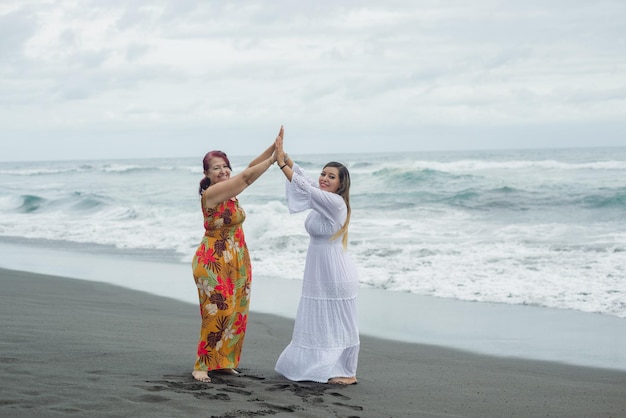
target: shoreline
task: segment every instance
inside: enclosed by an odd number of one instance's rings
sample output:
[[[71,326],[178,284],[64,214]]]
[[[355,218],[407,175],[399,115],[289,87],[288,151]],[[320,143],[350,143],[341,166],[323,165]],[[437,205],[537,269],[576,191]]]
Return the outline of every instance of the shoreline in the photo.
[[[540,307],[464,301],[366,288],[360,288],[358,300],[358,313],[361,334],[401,342],[434,345],[494,356],[561,362],[561,363],[626,371],[626,319],[606,315]],[[196,305],[197,293],[191,281],[190,267],[184,264],[163,263],[107,254],[103,255],[39,248],[33,254],[33,247],[0,242],[0,268],[107,283],[166,297]],[[289,319],[295,318],[300,292],[301,280],[275,279],[256,275],[253,280],[251,311],[276,315]]]
[[[239,376],[213,375],[213,384],[200,384],[191,377],[199,320],[196,307],[181,301],[105,283],[11,270],[0,269],[0,323],[2,351],[0,369],[4,378],[0,383],[0,413],[12,416],[150,416],[161,417],[195,415],[226,418],[237,416],[369,417],[514,416],[534,417],[555,416],[581,417],[594,416],[616,417],[626,415],[626,372],[540,361],[488,356],[426,344],[406,343],[362,336],[357,386],[344,387],[306,382],[291,382],[272,371],[276,358],[290,339],[293,320],[255,311],[250,318]]]

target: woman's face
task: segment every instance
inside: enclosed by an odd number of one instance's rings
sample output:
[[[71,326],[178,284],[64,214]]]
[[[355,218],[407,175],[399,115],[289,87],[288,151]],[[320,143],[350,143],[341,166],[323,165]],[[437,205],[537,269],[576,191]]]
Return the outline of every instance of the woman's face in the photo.
[[[326,191],[334,193],[337,191],[340,186],[339,173],[338,168],[334,167],[325,167],[322,171],[319,177],[319,183],[320,189]]]
[[[208,170],[204,171],[205,176],[209,179],[212,185],[222,181],[229,180],[231,172],[226,162],[223,158],[219,157],[215,157],[210,160],[210,164]]]

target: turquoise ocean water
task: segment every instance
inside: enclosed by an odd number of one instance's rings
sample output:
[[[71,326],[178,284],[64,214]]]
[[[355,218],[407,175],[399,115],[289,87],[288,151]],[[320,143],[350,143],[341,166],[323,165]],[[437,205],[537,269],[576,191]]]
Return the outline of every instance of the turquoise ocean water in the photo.
[[[626,148],[587,148],[581,149],[431,152],[416,153],[316,155],[292,156],[314,178],[327,160],[339,160],[349,167],[352,177],[351,203],[353,208],[349,249],[358,264],[362,287],[471,301],[531,305],[598,313],[626,318]],[[97,254],[116,254],[143,260],[156,260],[173,264],[189,264],[203,232],[197,185],[202,175],[201,156],[196,158],[33,162],[0,162],[0,242],[21,244],[33,249],[33,263],[37,263],[37,250],[45,247]],[[284,202],[284,180],[278,169],[274,167],[239,197],[248,217],[244,225],[255,275],[300,280],[308,240],[303,227],[305,214],[289,215]],[[231,156],[235,174],[249,162],[249,157]]]

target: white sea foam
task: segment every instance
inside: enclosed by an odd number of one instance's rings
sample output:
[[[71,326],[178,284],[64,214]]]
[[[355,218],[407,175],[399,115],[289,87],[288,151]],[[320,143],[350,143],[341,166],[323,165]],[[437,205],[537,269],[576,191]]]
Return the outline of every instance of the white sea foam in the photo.
[[[306,156],[297,160],[314,178],[325,161],[339,159],[352,168],[352,214],[349,249],[357,263],[362,286],[465,300],[545,306],[626,317],[626,149],[598,150],[483,152],[401,155]],[[99,248],[126,250],[176,263],[190,263],[203,232],[197,189],[202,172],[201,158],[188,159],[30,163],[0,163],[0,240],[20,239],[43,245],[85,245],[95,251]],[[306,213],[289,215],[284,202],[284,179],[279,171],[271,170],[239,197],[248,217],[244,226],[255,272],[263,276],[300,280],[308,241],[303,225]],[[234,172],[240,172],[249,160],[232,157]]]

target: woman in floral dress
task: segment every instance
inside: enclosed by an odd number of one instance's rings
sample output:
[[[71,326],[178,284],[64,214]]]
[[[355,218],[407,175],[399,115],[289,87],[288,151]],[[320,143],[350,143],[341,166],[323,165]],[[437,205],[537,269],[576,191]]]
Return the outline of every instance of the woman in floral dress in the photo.
[[[210,151],[203,159],[204,177],[200,183],[201,206],[204,219],[205,233],[192,261],[193,274],[198,291],[202,321],[197,349],[197,355],[192,374],[195,379],[202,382],[211,382],[208,371],[219,371],[236,375],[244,341],[249,309],[251,277],[251,264],[242,226],[246,216],[236,197],[240,193],[255,181],[276,161],[273,143],[240,173],[231,177],[231,166],[227,156],[221,151]],[[281,126],[278,138],[282,138],[283,130]]]
[[[301,295],[291,341],[278,358],[274,370],[291,380],[346,385],[357,384],[356,374],[360,344],[357,317],[356,301],[359,283],[356,267],[347,251],[347,237],[351,211],[349,200],[350,178],[348,170],[342,163],[329,162],[323,168],[317,181],[308,178],[302,169],[285,155],[281,137],[276,140],[276,157],[280,168],[288,180],[286,189],[288,209],[291,213],[310,210],[305,222],[305,227],[310,237],[306,258]]]

